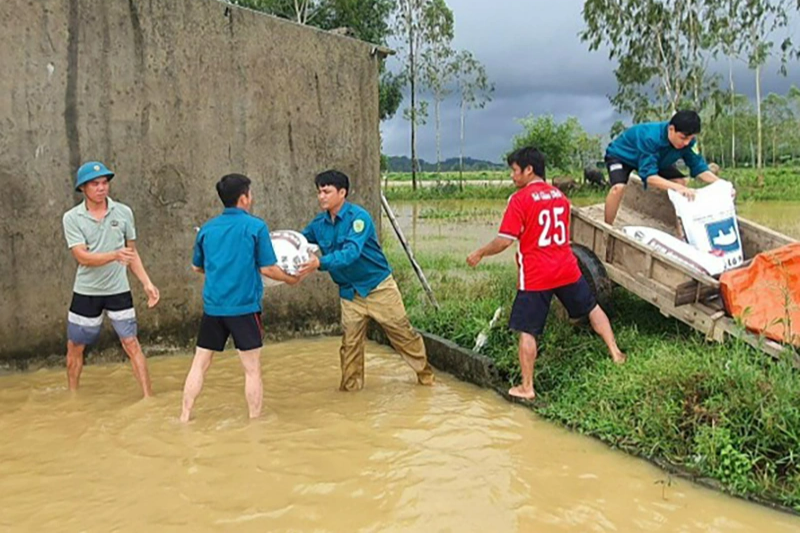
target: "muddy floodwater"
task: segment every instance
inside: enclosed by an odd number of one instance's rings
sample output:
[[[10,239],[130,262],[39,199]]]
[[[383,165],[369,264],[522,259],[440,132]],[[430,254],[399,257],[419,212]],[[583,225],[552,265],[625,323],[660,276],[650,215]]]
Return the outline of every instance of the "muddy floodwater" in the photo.
[[[265,414],[262,420],[247,422],[241,366],[235,354],[219,355],[211,368],[192,423],[185,427],[177,421],[183,380],[190,364],[189,356],[155,357],[149,361],[156,397],[143,402],[127,364],[87,365],[77,396],[68,395],[62,368],[0,376],[0,531],[61,532],[537,532],[638,531],[689,532],[797,532],[800,520],[675,479],[645,462],[611,450],[595,440],[565,431],[496,395],[441,374],[435,388],[416,387],[413,374],[389,348],[368,344],[366,389],[359,393],[338,393],[338,338],[315,338],[267,345],[264,352]]]
[[[495,237],[506,205],[505,200],[449,200],[439,201],[392,202],[392,207],[406,236],[416,252],[442,252],[465,256]],[[748,201],[737,204],[737,212],[741,216],[800,240],[800,202],[754,202]],[[500,255],[488,258],[487,261],[509,261],[515,251],[510,249]],[[597,203],[597,199],[578,198],[571,201],[579,206]],[[388,223],[384,220],[384,236],[395,238]]]

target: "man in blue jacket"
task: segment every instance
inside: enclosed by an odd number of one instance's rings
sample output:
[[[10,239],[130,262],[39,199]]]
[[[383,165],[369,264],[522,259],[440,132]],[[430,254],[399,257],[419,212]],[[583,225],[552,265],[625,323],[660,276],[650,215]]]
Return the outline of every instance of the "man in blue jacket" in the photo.
[[[687,187],[688,179],[674,164],[681,158],[689,168],[691,175],[707,183],[711,183],[720,179],[710,170],[708,165],[699,152],[695,137],[701,130],[701,119],[695,111],[684,110],[676,112],[669,122],[658,122],[637,124],[628,129],[608,145],[606,152],[605,162],[609,172],[611,188],[605,203],[605,222],[613,225],[621,202],[624,187],[632,171],[636,170],[642,180],[645,188],[651,186],[660,189],[673,189],[689,199],[694,199],[694,191]]]
[[[322,257],[312,256],[310,261],[302,266],[299,275],[301,279],[316,270],[328,271],[339,289],[343,335],[340,356],[342,375],[340,391],[362,390],[364,383],[364,356],[366,328],[371,317],[384,329],[392,345],[415,372],[420,385],[433,385],[434,375],[428,362],[424,343],[420,335],[412,327],[407,317],[402,298],[387,261],[378,242],[374,224],[368,212],[360,206],[346,201],[349,190],[349,176],[335,170],[329,170],[316,176],[315,181],[321,211],[302,232],[309,242],[320,246]]]
[[[250,214],[253,203],[250,178],[240,174],[230,174],[221,178],[215,187],[224,207],[222,214],[206,222],[199,231],[196,239],[192,263],[192,270],[205,276],[203,288],[203,311],[194,358],[184,386],[181,422],[188,422],[196,400],[202,389],[205,375],[211,364],[214,352],[223,351],[228,338],[232,337],[245,373],[245,393],[250,418],[257,418],[261,413],[263,392],[260,358],[263,334],[261,320],[263,285],[261,275],[293,285],[300,281],[297,277],[288,275],[278,266],[267,224],[261,219]]]

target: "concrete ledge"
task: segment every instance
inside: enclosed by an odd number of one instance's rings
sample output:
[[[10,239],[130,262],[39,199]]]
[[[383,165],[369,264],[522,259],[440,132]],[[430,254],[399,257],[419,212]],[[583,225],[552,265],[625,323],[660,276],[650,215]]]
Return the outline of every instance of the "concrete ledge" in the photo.
[[[430,364],[437,369],[451,374],[461,380],[486,388],[498,389],[501,382],[499,374],[492,360],[475,352],[460,347],[454,343],[436,335],[420,331],[425,343],[428,357]],[[390,344],[383,330],[373,323],[368,330],[368,336],[371,340],[386,345]]]

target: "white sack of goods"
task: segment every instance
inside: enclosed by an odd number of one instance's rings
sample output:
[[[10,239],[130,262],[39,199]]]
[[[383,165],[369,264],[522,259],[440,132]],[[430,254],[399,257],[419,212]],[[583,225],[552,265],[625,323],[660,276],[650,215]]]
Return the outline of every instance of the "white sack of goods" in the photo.
[[[680,220],[687,242],[703,252],[710,252],[720,255],[724,260],[726,270],[740,266],[743,262],[743,253],[732,193],[734,188],[730,182],[719,180],[696,191],[696,197],[692,202],[672,189],[667,192],[676,210],[676,215]]]
[[[725,259],[717,255],[701,251],[689,244],[667,233],[653,228],[637,226],[625,226],[622,231],[627,235],[649,247],[667,256],[699,273],[714,276],[722,273],[725,269]]]
[[[312,254],[316,253],[319,249],[317,245],[310,244],[302,233],[291,230],[278,230],[270,232],[271,241],[277,260],[277,266],[288,274],[293,275],[297,274],[301,265],[309,260]],[[265,287],[277,286],[283,283],[278,281],[273,280],[262,275],[263,282]]]

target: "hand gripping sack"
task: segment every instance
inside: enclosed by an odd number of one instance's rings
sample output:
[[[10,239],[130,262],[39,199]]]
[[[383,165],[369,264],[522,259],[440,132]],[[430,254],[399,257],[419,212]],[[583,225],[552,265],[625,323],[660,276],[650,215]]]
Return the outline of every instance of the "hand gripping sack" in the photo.
[[[270,237],[277,260],[277,264],[286,274],[295,275],[298,273],[300,265],[308,261],[313,253],[319,249],[316,245],[309,244],[304,235],[296,231],[290,230],[277,230],[270,233]],[[283,283],[269,278],[262,275],[262,279],[265,287],[277,286]]]
[[[732,194],[732,186],[728,181],[719,180],[697,191],[693,202],[672,190],[668,190],[668,195],[676,210],[676,214],[681,223],[687,242],[703,252],[711,252],[724,257],[726,270],[737,267],[743,263],[743,256],[740,236]]]

